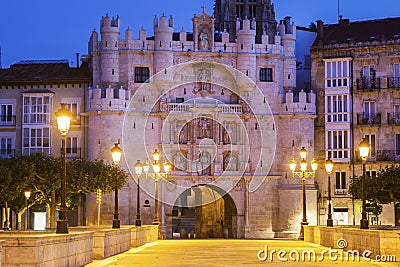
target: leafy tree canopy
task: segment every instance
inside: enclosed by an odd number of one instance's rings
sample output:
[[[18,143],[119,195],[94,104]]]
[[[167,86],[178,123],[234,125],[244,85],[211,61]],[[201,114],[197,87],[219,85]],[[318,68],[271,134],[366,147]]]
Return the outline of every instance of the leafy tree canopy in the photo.
[[[365,187],[366,189],[365,196],[367,200],[381,204],[388,204],[394,202],[400,202],[400,166],[389,166],[384,169],[380,170],[376,176],[370,177],[366,177],[365,182]],[[354,177],[351,182],[349,190],[350,194],[352,194],[355,199],[361,199],[362,190],[362,186],[361,177]]]

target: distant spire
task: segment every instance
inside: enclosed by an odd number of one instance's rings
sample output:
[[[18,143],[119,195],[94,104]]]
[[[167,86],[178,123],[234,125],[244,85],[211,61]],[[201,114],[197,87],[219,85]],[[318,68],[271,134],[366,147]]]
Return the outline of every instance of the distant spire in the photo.
[[[205,9],[208,7],[204,5],[201,7],[203,9],[203,13],[205,13]]]

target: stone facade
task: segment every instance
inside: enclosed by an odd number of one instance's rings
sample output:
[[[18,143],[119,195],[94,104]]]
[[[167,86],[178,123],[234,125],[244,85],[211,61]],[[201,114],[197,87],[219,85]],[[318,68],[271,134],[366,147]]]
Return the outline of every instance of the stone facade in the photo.
[[[136,176],[133,167],[137,160],[152,160],[151,153],[156,149],[161,152],[162,160],[171,162],[174,167],[167,178],[159,181],[159,207],[162,234],[169,239],[187,222],[187,231],[194,227],[197,237],[268,237],[297,235],[300,227],[301,213],[301,179],[292,177],[287,164],[292,157],[297,158],[297,151],[302,147],[307,147],[310,160],[313,156],[314,121],[316,113],[314,92],[293,94],[296,84],[296,60],[295,55],[296,27],[287,18],[281,22],[275,36],[262,35],[262,42],[256,43],[256,21],[247,19],[238,20],[235,25],[237,37],[236,42],[230,42],[229,32],[222,32],[220,41],[214,37],[214,18],[204,12],[193,17],[193,34],[183,31],[174,34],[174,19],[164,15],[154,18],[154,37],[147,37],[145,29],[140,30],[138,39],[134,39],[130,27],[125,32],[125,39],[120,38],[120,18],[103,17],[100,22],[100,35],[93,30],[89,43],[89,59],[93,74],[93,87],[89,89],[87,103],[88,129],[88,156],[91,160],[100,158],[111,161],[110,149],[114,143],[120,142],[124,151],[124,159],[120,165],[131,173],[134,178],[120,192],[120,217],[123,224],[133,223],[136,215]],[[142,220],[149,224],[153,218],[155,193],[154,182],[150,176],[140,179]],[[95,224],[96,213],[94,197],[88,197],[87,219],[89,224]],[[312,178],[307,181],[309,185],[309,210],[316,210],[316,197]],[[102,214],[111,221],[112,200],[110,197],[103,206]],[[311,212],[308,220],[316,221]],[[288,198],[294,200],[292,204],[287,203]]]
[[[359,156],[358,145],[365,136],[371,147],[371,152],[366,164],[367,175],[375,175],[381,169],[393,164],[398,164],[399,132],[398,113],[400,94],[399,88],[400,44],[399,37],[395,29],[400,25],[400,18],[368,21],[352,22],[346,19],[341,19],[338,24],[324,25],[322,21],[318,21],[317,38],[311,48],[312,64],[312,86],[317,93],[317,112],[318,116],[315,129],[315,153],[318,159],[322,160],[329,157],[335,162],[332,174],[333,215],[335,224],[359,224],[361,204],[358,200],[353,201],[347,191],[352,177],[362,176],[362,163]],[[327,175],[322,169],[317,175],[316,180],[319,186],[319,223],[325,224],[327,216]],[[379,218],[379,222],[371,215],[370,224],[394,224],[399,225],[400,213],[397,204],[397,209],[392,205],[385,205],[382,214]]]

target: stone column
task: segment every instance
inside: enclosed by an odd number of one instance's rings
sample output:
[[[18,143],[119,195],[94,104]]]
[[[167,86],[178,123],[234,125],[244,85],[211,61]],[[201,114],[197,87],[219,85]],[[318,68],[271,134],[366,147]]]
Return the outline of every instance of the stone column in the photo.
[[[245,200],[244,207],[245,222],[245,226],[246,228],[249,224],[249,180],[245,178],[244,179],[244,185],[245,183],[244,192],[244,202]]]

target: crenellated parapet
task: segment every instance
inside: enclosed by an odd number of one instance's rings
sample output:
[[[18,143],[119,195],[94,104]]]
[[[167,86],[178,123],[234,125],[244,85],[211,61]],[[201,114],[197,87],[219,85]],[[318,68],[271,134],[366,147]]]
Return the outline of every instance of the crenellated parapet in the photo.
[[[290,91],[282,95],[282,102],[280,110],[280,114],[309,114],[316,115],[316,95],[313,90],[309,93],[307,93],[302,90],[296,95],[291,91]]]
[[[107,87],[101,87],[98,85],[95,87],[89,87],[88,96],[88,111],[96,111],[100,112],[104,110],[113,110],[124,111],[129,104],[130,96],[130,90],[122,87],[118,88],[114,88],[110,85]]]
[[[114,17],[110,18],[107,13],[105,17],[103,15],[100,21],[100,26],[101,34],[108,33],[120,33],[120,20],[118,14],[115,19]]]
[[[295,27],[293,22],[291,22],[290,17],[285,17],[285,19],[280,21],[278,28],[279,35],[280,35],[282,39],[296,39],[296,27]]]

